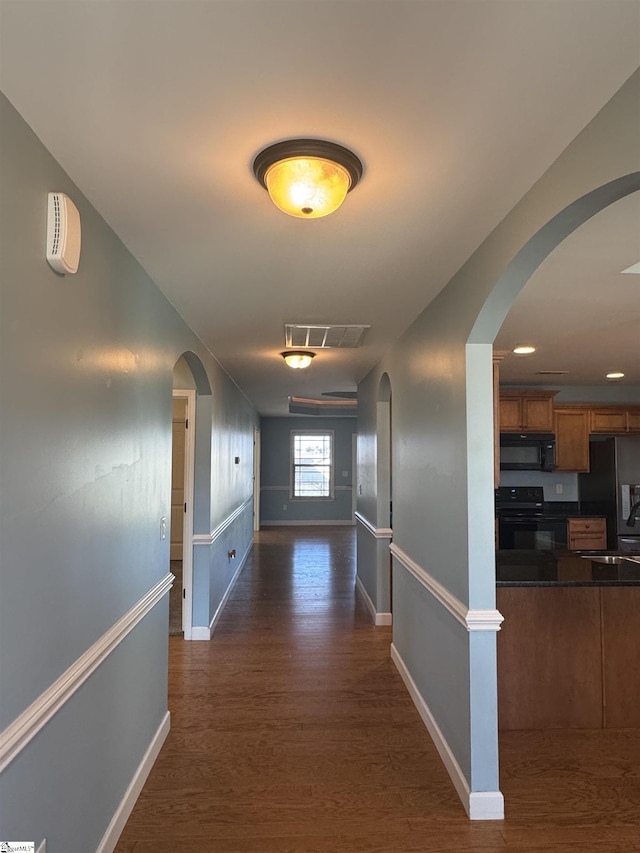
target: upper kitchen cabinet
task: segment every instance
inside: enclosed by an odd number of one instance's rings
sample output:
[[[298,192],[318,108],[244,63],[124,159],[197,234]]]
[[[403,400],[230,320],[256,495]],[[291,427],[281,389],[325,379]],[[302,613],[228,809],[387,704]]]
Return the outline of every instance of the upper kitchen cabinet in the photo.
[[[640,432],[640,406],[611,406],[603,407],[599,406],[591,408],[590,432],[601,434],[620,434],[632,432]]]
[[[556,471],[577,472],[589,472],[589,443],[590,409],[587,407],[569,406],[556,406],[554,413],[554,431],[556,438]]]
[[[499,420],[501,432],[519,432],[523,431],[552,433],[554,429],[553,399],[558,391],[534,390],[505,390],[501,389],[499,395]]]

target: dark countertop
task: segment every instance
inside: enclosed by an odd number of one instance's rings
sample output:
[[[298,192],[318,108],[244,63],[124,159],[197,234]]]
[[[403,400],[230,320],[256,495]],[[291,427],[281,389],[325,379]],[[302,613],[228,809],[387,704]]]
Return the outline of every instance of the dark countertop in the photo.
[[[554,551],[532,550],[501,550],[496,553],[496,577],[497,587],[560,586],[633,586],[640,585],[640,551],[628,552],[600,551]],[[590,558],[604,555],[617,556],[625,558],[623,562],[616,564],[606,564]]]

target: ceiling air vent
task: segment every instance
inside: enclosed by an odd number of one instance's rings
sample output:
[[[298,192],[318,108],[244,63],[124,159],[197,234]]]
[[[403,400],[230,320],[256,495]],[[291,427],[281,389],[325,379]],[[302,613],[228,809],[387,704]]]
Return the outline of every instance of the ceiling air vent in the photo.
[[[360,346],[363,335],[370,326],[366,325],[309,325],[285,324],[285,347],[303,348],[307,347],[316,348],[356,348]]]
[[[557,376],[569,374],[569,370],[542,370],[540,371],[536,371],[536,375]]]

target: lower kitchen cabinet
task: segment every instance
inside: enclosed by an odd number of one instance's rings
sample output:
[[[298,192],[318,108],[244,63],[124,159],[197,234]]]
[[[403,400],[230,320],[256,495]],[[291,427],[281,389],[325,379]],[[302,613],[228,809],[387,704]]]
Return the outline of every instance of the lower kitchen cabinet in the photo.
[[[602,517],[582,517],[580,518],[569,518],[567,536],[569,550],[606,550],[607,546],[607,540],[606,519]]]
[[[640,586],[588,586],[501,587],[497,588],[497,606],[505,619],[497,637],[499,726],[500,730],[571,728],[611,728],[640,727],[640,668],[637,663],[640,652]]]

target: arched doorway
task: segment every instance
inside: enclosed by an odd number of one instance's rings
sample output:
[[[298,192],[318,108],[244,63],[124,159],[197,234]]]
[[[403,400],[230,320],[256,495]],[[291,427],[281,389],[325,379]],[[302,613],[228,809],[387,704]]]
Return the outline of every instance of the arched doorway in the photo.
[[[175,363],[173,373],[171,526],[170,559],[171,570],[176,578],[170,594],[169,613],[169,634],[184,636],[185,640],[192,640],[194,542],[194,520],[201,504],[208,506],[210,491],[210,465],[198,466],[197,476],[196,470],[198,422],[205,420],[206,414],[198,403],[198,398],[211,397],[211,388],[202,363],[194,353],[186,352]]]
[[[493,342],[515,299],[538,267],[567,237],[588,220],[614,203],[640,189],[640,175],[634,173],[617,179],[597,188],[568,205],[532,236],[512,259],[498,279],[479,312],[466,344],[466,392],[467,408],[475,413],[474,430],[468,432],[468,493],[475,502],[474,515],[469,510],[469,574],[471,591],[482,584],[483,566],[493,565],[494,527],[491,472],[487,461],[492,457],[489,425],[492,419],[492,372],[491,359]],[[472,756],[481,749],[479,741],[470,743]],[[477,452],[481,446],[487,450],[486,454]],[[473,654],[475,635],[471,641]]]

